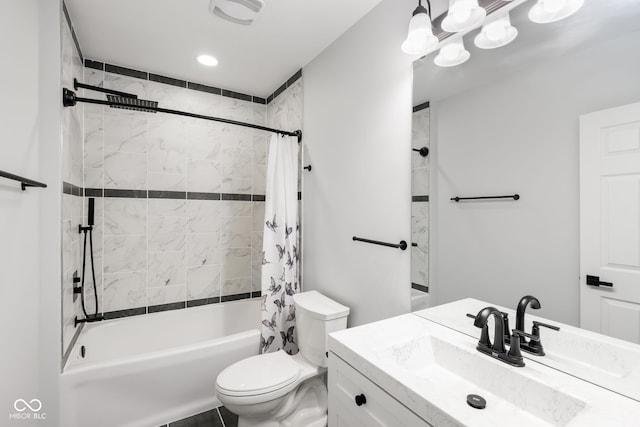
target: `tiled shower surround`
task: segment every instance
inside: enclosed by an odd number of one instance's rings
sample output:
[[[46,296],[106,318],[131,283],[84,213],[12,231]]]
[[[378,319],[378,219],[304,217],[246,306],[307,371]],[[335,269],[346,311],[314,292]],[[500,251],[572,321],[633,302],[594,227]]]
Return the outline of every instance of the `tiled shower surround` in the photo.
[[[411,279],[413,288],[419,290],[428,292],[429,280],[429,156],[423,157],[417,152],[412,152],[412,242],[418,245],[411,248]],[[412,118],[412,148],[418,149],[422,147],[430,148],[430,113],[429,104],[425,103],[415,107]]]
[[[84,203],[79,204],[80,197],[64,195],[74,200],[64,205],[74,206],[66,228],[64,245],[73,248],[73,259],[81,259],[81,244],[77,228],[79,216],[86,217],[87,199],[95,196],[94,256],[99,306],[107,319],[260,296],[266,167],[269,133],[228,124],[159,113],[153,114],[80,103],[64,111],[81,112],[83,179],[69,182],[84,192]],[[135,94],[140,98],[158,101],[160,107],[219,117],[287,130],[302,129],[302,83],[299,71],[267,99],[255,97],[85,59],[85,68],[73,71],[75,78],[88,84]],[[63,344],[65,350],[74,332],[72,317],[81,312],[78,299],[73,310],[65,298]],[[88,265],[85,298],[89,314],[94,312],[93,292]],[[85,98],[105,99],[104,94],[85,89]],[[72,279],[65,277],[63,292],[70,293]],[[66,79],[65,87],[73,88]]]
[[[261,131],[199,119],[112,109],[88,104],[85,108],[85,180],[86,196],[96,196],[96,213],[95,248],[101,308],[110,318],[125,314],[151,312],[167,309],[258,296],[261,284],[262,240],[268,138],[270,134]],[[245,100],[109,72],[108,64],[104,71],[93,68],[85,70],[86,81],[90,84],[135,94],[144,99],[157,100],[162,107],[266,125],[268,108],[263,101]],[[301,111],[301,84],[299,80],[282,95],[290,100],[286,107]],[[300,122],[284,124],[299,129]]]

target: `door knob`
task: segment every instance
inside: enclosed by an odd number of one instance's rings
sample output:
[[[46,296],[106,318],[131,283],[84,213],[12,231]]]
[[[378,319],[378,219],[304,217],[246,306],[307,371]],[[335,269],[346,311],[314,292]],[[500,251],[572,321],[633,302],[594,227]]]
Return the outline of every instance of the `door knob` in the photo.
[[[364,404],[366,404],[366,397],[364,394],[360,394],[355,396],[355,402],[357,406],[361,406]]]
[[[600,280],[599,276],[595,276],[587,275],[586,278],[586,283],[588,286],[601,287],[599,286],[609,287],[613,287],[613,283],[600,281]]]

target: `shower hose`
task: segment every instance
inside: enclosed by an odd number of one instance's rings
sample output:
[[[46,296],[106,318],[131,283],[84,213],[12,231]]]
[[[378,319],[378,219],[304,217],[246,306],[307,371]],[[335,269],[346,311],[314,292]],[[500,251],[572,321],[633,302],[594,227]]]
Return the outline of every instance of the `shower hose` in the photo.
[[[98,300],[93,253],[93,241],[92,236],[93,226],[83,229],[84,236],[83,251],[82,273],[81,286],[81,302],[82,308],[85,318],[89,319],[98,317]],[[91,316],[87,314],[85,303],[85,296],[84,292],[85,278],[86,260],[87,238],[87,234],[89,237],[91,268],[92,274],[95,305],[95,313]]]

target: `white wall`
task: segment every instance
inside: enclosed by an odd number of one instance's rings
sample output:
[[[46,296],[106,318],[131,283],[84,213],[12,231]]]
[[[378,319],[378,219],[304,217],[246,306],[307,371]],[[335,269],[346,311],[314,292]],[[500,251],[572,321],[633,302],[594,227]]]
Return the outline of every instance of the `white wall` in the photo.
[[[5,421],[9,413],[17,412],[12,407],[17,398],[28,400],[38,397],[38,304],[39,278],[37,266],[39,262],[38,243],[38,211],[40,207],[40,190],[35,189],[22,192],[19,183],[0,178],[0,299],[3,303],[0,320],[3,346],[0,376],[4,384],[1,388],[0,415]],[[0,170],[39,179],[38,159],[38,0],[14,0],[0,2],[0,50],[3,54],[3,65],[0,69],[0,81],[2,97],[0,104],[0,127],[2,134],[0,145]]]
[[[572,324],[579,322],[579,195],[578,120],[582,114],[640,100],[640,57],[629,52],[636,52],[640,33],[636,32],[619,39],[576,51],[557,60],[502,80],[432,104],[432,123],[435,146],[432,161],[435,166],[432,229],[433,288],[437,304],[471,296],[512,308],[523,295],[532,294],[539,298],[543,306],[540,315]],[[517,202],[452,203],[449,197],[519,193],[523,197]]]
[[[22,192],[18,183],[0,178],[0,299],[3,303],[0,321],[3,346],[0,377],[3,384],[1,388],[0,413],[4,425],[56,425],[57,387],[60,360],[59,305],[60,276],[54,274],[60,262],[60,243],[59,226],[51,221],[59,221],[59,202],[61,190],[54,178],[59,167],[54,156],[60,140],[59,135],[42,133],[52,130],[44,123],[60,122],[51,109],[44,111],[45,106],[51,107],[55,89],[55,105],[59,105],[59,75],[55,71],[59,61],[59,40],[59,2],[40,0],[11,0],[0,3],[0,50],[3,54],[3,65],[0,69],[0,84],[3,101],[0,105],[0,127],[2,134],[0,145],[0,169],[52,184],[46,189],[32,189]],[[8,413],[15,413],[14,402],[20,398],[27,400],[38,398],[44,403],[41,412],[46,412],[48,422],[29,420],[11,420]],[[49,56],[51,60],[43,60],[43,56]]]
[[[48,184],[48,188],[40,191],[39,232],[39,240],[37,244],[40,252],[39,273],[40,286],[39,293],[39,328],[38,333],[39,393],[47,412],[47,423],[38,422],[38,427],[44,424],[58,427],[59,399],[59,383],[61,368],[62,345],[61,318],[62,296],[62,252],[61,245],[62,229],[62,132],[61,69],[62,0],[39,0],[39,91],[39,173],[42,180]]]
[[[304,68],[304,163],[313,165],[312,173],[305,172],[303,180],[303,254],[304,270],[303,283],[305,291],[315,289],[351,307],[350,325],[357,325],[408,312],[410,301],[410,252],[351,241],[354,235],[372,239],[393,242],[410,241],[410,158],[412,83],[411,59],[400,50],[415,1],[385,0]]]

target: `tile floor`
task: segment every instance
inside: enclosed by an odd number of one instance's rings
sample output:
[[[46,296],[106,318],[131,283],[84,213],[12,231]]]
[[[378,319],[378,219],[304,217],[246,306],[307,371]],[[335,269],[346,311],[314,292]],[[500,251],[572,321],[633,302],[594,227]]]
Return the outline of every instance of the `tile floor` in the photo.
[[[238,417],[222,406],[218,408],[198,414],[194,416],[170,423],[160,427],[237,427],[238,423]]]

